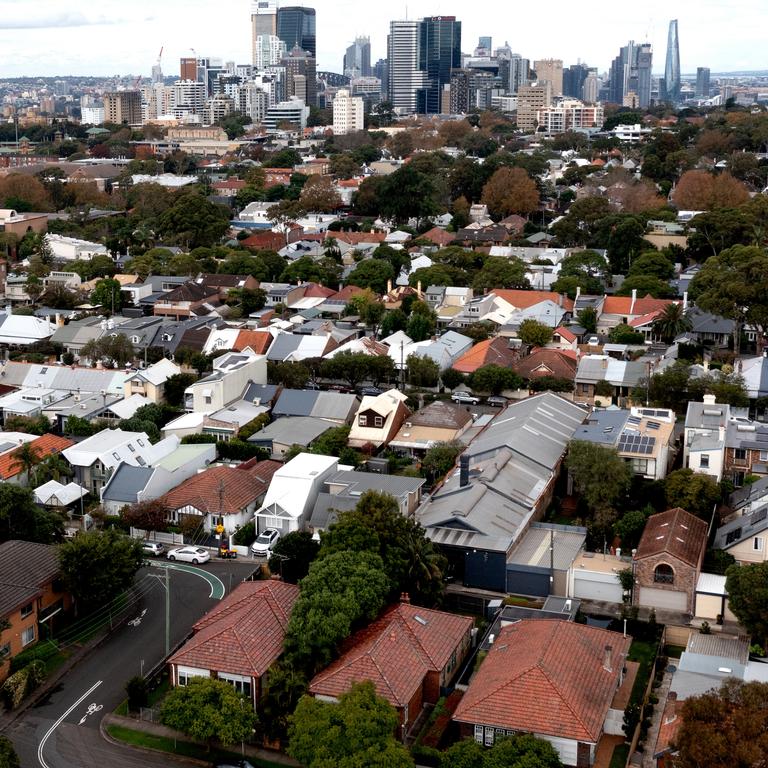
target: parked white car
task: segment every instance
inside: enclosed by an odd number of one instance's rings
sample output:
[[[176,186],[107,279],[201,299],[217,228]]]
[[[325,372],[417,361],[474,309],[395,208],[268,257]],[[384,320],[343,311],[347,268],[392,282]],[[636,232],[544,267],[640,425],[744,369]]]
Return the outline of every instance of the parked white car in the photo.
[[[187,546],[170,550],[167,555],[168,560],[173,561],[177,560],[182,561],[191,562],[195,564],[208,562],[210,559],[210,554],[207,550],[200,547]]]
[[[272,550],[281,537],[280,533],[277,529],[271,528],[267,528],[261,533],[251,547],[252,554],[256,556],[271,556]]]
[[[160,556],[165,552],[165,548],[163,544],[159,542],[149,541],[144,541],[142,544],[142,549],[144,554],[154,556]]]

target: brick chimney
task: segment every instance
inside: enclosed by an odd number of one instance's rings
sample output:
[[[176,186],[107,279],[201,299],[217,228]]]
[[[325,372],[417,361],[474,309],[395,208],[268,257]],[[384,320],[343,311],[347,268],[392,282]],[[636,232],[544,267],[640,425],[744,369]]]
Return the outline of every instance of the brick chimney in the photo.
[[[410,596],[408,592],[402,592],[400,598],[400,603],[403,604],[409,604],[411,603]]]

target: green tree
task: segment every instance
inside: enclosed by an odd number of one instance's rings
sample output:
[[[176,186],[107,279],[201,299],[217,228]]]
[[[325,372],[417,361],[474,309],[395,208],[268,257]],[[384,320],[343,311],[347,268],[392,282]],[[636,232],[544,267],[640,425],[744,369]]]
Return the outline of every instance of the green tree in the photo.
[[[385,338],[400,330],[405,330],[407,326],[408,320],[404,312],[400,309],[395,309],[386,312],[382,320],[380,330],[382,338]]]
[[[384,305],[370,288],[368,288],[350,297],[345,314],[352,315],[357,315],[364,324],[372,329],[374,337],[377,335],[378,327],[381,322],[385,312]]]
[[[764,645],[768,639],[768,562],[741,565],[736,564],[729,567],[726,572],[726,587],[730,608],[747,631]]]
[[[498,738],[492,748],[487,748],[470,738],[453,744],[443,755],[440,768],[563,768],[558,753],[550,743],[529,734],[522,734],[517,736]]]
[[[313,534],[307,531],[293,531],[282,537],[274,546],[269,561],[270,572],[279,574],[283,580],[289,583],[296,584],[307,575],[310,566],[317,556],[319,551],[319,542],[313,538]]]
[[[406,362],[407,380],[411,386],[420,387],[433,387],[437,385],[440,372],[438,364],[431,358],[427,356],[418,355],[414,353],[408,356]]]
[[[90,421],[81,417],[75,416],[68,416],[65,422],[63,429],[64,434],[75,437],[87,437],[92,435],[99,431],[97,425]]]
[[[32,442],[28,442],[23,444],[11,454],[13,461],[11,468],[17,471],[29,481],[33,478],[34,470],[42,459],[41,451]]]
[[[745,682],[731,678],[722,683],[719,691],[712,691],[686,699],[680,716],[681,723],[675,741],[678,752],[675,758],[675,768],[755,768],[765,764],[765,756],[768,752],[768,684],[759,682]]]
[[[689,467],[670,472],[664,482],[666,502],[670,508],[680,507],[692,514],[707,520],[711,519],[714,507],[720,500],[720,489],[715,479],[707,475],[693,472]]]
[[[325,360],[322,365],[322,374],[325,378],[345,381],[353,390],[368,377],[370,357],[364,353],[357,353],[350,351],[343,351]]]
[[[408,322],[406,332],[411,339],[416,342],[428,339],[434,334],[436,327],[436,317],[434,313],[428,314],[416,313],[412,312]]]
[[[229,226],[228,214],[224,208],[211,202],[197,192],[185,192],[178,196],[173,205],[159,217],[160,230],[162,234],[191,249],[201,246],[210,246],[218,242],[226,232]]]
[[[620,457],[615,449],[584,441],[571,441],[565,465],[573,479],[576,488],[593,514],[596,524],[601,528],[606,528],[614,521],[616,504],[629,488],[631,480],[631,470],[628,464]]]
[[[579,311],[576,316],[576,320],[579,325],[584,328],[587,333],[595,333],[597,328],[598,315],[596,309],[591,306],[587,306]]]
[[[651,251],[640,254],[632,263],[629,270],[629,276],[643,275],[655,277],[662,281],[668,281],[674,276],[674,264],[663,254],[657,251]]]
[[[229,682],[208,678],[191,678],[185,686],[177,686],[168,693],[161,708],[161,722],[168,727],[181,732],[196,740],[205,742],[209,749],[215,739],[225,746],[230,746],[249,739],[258,720],[249,699],[238,693]]]
[[[515,372],[508,368],[492,364],[490,364],[477,369],[469,377],[468,382],[473,391],[477,391],[497,395],[506,390],[510,390],[519,389],[522,385],[522,380]]]
[[[655,298],[667,298],[673,296],[675,293],[668,282],[661,280],[653,275],[635,274],[626,278],[617,292],[618,296],[630,296],[635,290],[640,298],[649,295]]]
[[[464,448],[463,444],[458,441],[452,441],[450,442],[439,442],[427,450],[422,461],[422,469],[430,481],[434,482],[443,477],[455,466],[456,460]]]
[[[34,497],[31,490],[3,482],[0,486],[0,542],[15,539],[44,543],[53,543],[62,539],[63,533],[63,518],[57,513],[43,510],[34,503]]]
[[[691,323],[690,318],[686,316],[682,303],[669,303],[653,322],[653,331],[666,343],[670,343],[678,336],[691,328]]]
[[[63,582],[76,601],[78,612],[85,611],[107,603],[118,594],[130,586],[144,559],[140,541],[124,538],[114,530],[94,531],[85,533],[63,544],[58,552]]]
[[[642,510],[634,510],[626,512],[614,525],[614,533],[621,538],[621,547],[626,551],[636,548],[646,524],[649,516],[654,510],[647,508]]]
[[[364,288],[369,288],[377,294],[386,294],[388,282],[395,279],[394,271],[391,264],[387,261],[376,259],[368,259],[360,262],[350,274],[347,279],[347,284],[354,285]]]
[[[526,344],[531,346],[544,347],[552,340],[553,332],[552,328],[532,318],[527,318],[521,324],[518,333],[519,338]]]
[[[432,177],[418,171],[407,164],[385,178],[381,186],[380,199],[380,212],[382,216],[392,219],[398,224],[405,224],[410,218],[423,219],[435,215],[438,211],[437,196],[438,190],[435,182]]]
[[[0,768],[20,768],[20,761],[11,741],[6,737],[0,734]]]
[[[526,266],[517,258],[508,258],[496,256],[490,256],[485,259],[483,267],[474,277],[472,284],[474,290],[481,293],[486,293],[496,288],[520,288],[527,289],[531,287],[526,275]]]
[[[645,343],[645,338],[643,334],[635,330],[626,323],[620,323],[609,331],[609,339],[611,343],[636,345]]]
[[[452,368],[447,368],[441,372],[440,377],[444,386],[449,389],[452,390],[456,389],[465,384],[466,378],[464,374]]]
[[[122,307],[121,284],[116,280],[108,278],[97,281],[95,288],[91,294],[90,299],[91,303],[97,305],[104,307],[108,312],[119,313]]]
[[[163,391],[166,402],[171,406],[176,407],[182,406],[184,402],[184,393],[189,386],[196,381],[199,377],[194,374],[186,373],[179,373],[171,376],[166,380]]]
[[[310,696],[303,696],[290,720],[288,754],[306,768],[357,768],[361,766],[368,768],[413,768],[414,762],[406,747],[396,740],[394,735],[398,725],[398,717],[394,708],[385,700],[377,695],[371,681],[353,684],[350,690],[339,697],[338,703],[327,703]]]

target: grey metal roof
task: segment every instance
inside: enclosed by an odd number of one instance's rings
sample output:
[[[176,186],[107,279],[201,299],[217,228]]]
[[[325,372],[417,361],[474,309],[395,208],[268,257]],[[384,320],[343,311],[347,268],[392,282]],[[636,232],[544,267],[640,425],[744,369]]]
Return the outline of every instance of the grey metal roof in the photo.
[[[696,307],[692,307],[686,314],[691,323],[691,328],[689,332],[700,334],[725,334],[729,335],[733,333],[735,328],[735,321],[707,312]]]
[[[768,505],[763,505],[750,513],[734,519],[717,529],[713,544],[714,549],[727,549],[740,543],[768,529]]]
[[[345,422],[356,412],[359,402],[357,396],[353,394],[349,394],[333,392],[317,392],[317,398],[311,412],[312,416],[319,418]]]
[[[281,362],[298,349],[302,342],[302,336],[288,333],[280,333],[273,341],[267,353],[268,361]]]
[[[313,409],[319,393],[315,390],[306,390],[284,389],[281,393],[272,411],[273,416],[310,416]]]
[[[309,526],[316,530],[324,530],[337,520],[337,512],[354,509],[359,499],[350,496],[329,494],[331,493],[326,492],[319,493],[310,517]]]
[[[309,445],[323,433],[336,426],[329,421],[309,416],[301,416],[293,417],[289,416],[276,420],[251,436],[247,441],[259,444],[270,445],[275,442],[286,445],[296,444],[305,447]]]
[[[721,403],[707,404],[700,402],[690,401],[687,406],[685,425],[686,429],[705,429],[716,430],[727,425],[730,414],[730,405]]]
[[[686,649],[686,653],[691,653],[724,658],[730,658],[745,665],[749,659],[749,641],[743,637],[724,636],[717,634],[705,634],[694,632],[689,637]]]
[[[729,421],[726,433],[726,447],[731,448],[739,448],[763,451],[768,451],[768,425],[760,422],[745,420],[732,420]]]
[[[399,498],[416,491],[424,485],[426,479],[349,470],[341,470],[325,480],[327,485],[337,485],[342,484],[346,486],[342,493],[353,497],[362,495],[366,491],[373,490],[390,494],[395,497]]]
[[[248,385],[241,399],[253,402],[257,397],[262,404],[272,402],[279,389],[279,385],[263,384],[258,384],[251,382]]]
[[[630,411],[624,410],[596,410],[589,414],[587,422],[576,429],[572,439],[603,445],[615,446],[630,415]]]
[[[507,562],[550,569],[552,564],[556,570],[568,570],[584,545],[586,537],[586,528],[538,523],[534,523],[528,530],[523,538],[519,541]]]
[[[759,501],[768,495],[768,477],[764,477],[737,490],[732,493],[729,498],[729,506],[734,509],[737,510],[755,501]]]
[[[153,468],[133,466],[122,462],[117,468],[103,491],[103,500],[130,504],[138,502],[138,493],[144,489],[155,471]]]

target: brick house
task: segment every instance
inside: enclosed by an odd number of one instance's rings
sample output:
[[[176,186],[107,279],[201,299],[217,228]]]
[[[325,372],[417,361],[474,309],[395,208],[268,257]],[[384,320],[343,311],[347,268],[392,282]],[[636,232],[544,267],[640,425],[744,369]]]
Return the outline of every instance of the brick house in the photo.
[[[529,733],[552,743],[564,765],[586,768],[594,763],[598,743],[604,734],[620,735],[627,690],[634,681],[625,673],[626,659],[632,638],[600,628],[554,619],[523,619],[502,628],[468,687],[453,717],[462,735],[490,748],[499,736]]]
[[[471,618],[428,609],[402,602],[387,609],[379,619],[355,634],[346,642],[340,657],[311,681],[308,693],[321,700],[334,702],[355,683],[370,680],[374,685],[377,694],[387,700],[398,712],[400,726],[399,735],[404,738],[417,719],[425,704],[436,704],[442,692],[452,681],[470,649],[473,622]]]
[[[179,319],[191,317],[197,314],[208,314],[208,311],[200,311],[204,304],[219,304],[219,290],[214,287],[207,287],[199,285],[193,281],[189,281],[166,293],[155,302],[153,311],[155,316],[171,316]]]
[[[652,516],[648,520],[634,557],[635,588],[633,592],[633,603],[637,605],[694,614],[696,586],[707,546],[708,528],[707,523],[678,507]]]
[[[293,606],[299,595],[299,586],[273,580],[241,583],[220,603],[193,626],[194,635],[169,659],[171,683],[175,686],[184,686],[193,677],[210,677],[228,682],[239,692],[249,697],[255,707],[260,699],[267,672],[281,654],[285,633]]]
[[[65,591],[60,578],[60,572],[56,547],[48,545],[16,540],[9,540],[0,545],[0,683],[9,675],[11,659],[36,642],[50,631],[57,615],[69,610],[72,604],[71,596]]]

